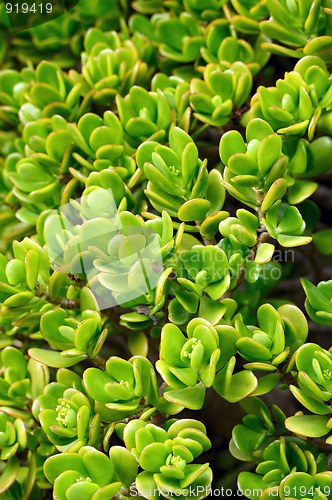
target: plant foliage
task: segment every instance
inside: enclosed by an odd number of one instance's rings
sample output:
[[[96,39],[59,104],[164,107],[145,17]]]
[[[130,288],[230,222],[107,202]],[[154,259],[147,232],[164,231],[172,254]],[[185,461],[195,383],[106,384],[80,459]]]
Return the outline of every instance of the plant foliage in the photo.
[[[65,17],[12,34],[4,3],[0,7],[0,494],[6,500],[77,500],[119,500],[138,495],[150,500],[161,497],[199,500],[209,496],[213,478],[207,452],[215,443],[201,420],[182,416],[181,411],[209,410],[207,396],[240,406],[246,416],[233,422],[229,449],[234,458],[247,463],[238,476],[238,488],[250,500],[287,499],[332,500],[332,349],[312,333],[332,327],[332,282],[328,265],[332,249],[330,172],[332,165],[332,0],[164,0],[112,0],[92,2],[81,0]],[[313,273],[304,273],[297,259],[305,259]],[[270,391],[278,404],[267,405]],[[295,259],[290,264],[285,257],[290,250]],[[224,415],[216,415],[222,426]]]

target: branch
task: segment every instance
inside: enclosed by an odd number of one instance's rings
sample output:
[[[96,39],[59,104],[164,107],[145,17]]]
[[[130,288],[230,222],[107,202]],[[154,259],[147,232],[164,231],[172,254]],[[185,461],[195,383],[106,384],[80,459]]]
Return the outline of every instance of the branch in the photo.
[[[92,359],[93,363],[104,371],[106,370],[106,364],[107,360],[103,357],[99,355],[96,356],[96,357]]]
[[[61,308],[66,309],[80,309],[80,299],[68,299],[64,297],[58,297],[57,299],[53,300],[50,295],[47,289],[41,289],[38,281],[36,285],[36,290],[40,290],[38,291],[40,292],[36,293],[36,297],[43,298],[48,302],[54,305],[59,305]]]

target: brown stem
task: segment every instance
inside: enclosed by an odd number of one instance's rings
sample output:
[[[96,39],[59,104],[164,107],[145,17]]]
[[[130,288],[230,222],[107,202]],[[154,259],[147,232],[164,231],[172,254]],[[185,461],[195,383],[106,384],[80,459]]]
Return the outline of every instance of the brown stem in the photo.
[[[54,305],[57,305],[64,309],[80,309],[80,299],[68,299],[64,297],[58,297],[57,299],[53,300],[50,295],[48,291],[44,289],[39,289],[39,282],[38,284],[37,282],[36,289],[40,291],[36,294],[36,296],[41,298],[45,298],[46,301]]]
[[[106,364],[107,360],[103,357],[101,355],[97,355],[96,357],[92,359],[95,365],[102,369],[104,372],[106,369]]]
[[[216,242],[215,238],[209,239],[208,239],[202,235],[201,235],[203,242],[205,246],[211,245],[215,245],[216,243]],[[201,224],[201,222],[199,221],[195,221],[196,227],[200,228]]]

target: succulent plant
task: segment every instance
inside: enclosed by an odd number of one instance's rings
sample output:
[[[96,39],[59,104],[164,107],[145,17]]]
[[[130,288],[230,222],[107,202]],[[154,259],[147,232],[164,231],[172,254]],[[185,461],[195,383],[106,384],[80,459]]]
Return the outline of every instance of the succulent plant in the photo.
[[[201,500],[211,495],[223,496],[235,493],[253,500],[327,500],[331,499],[332,393],[332,357],[328,334],[332,321],[331,250],[332,87],[331,82],[332,0],[184,0],[106,0],[64,2],[65,16],[54,6],[53,20],[46,23],[43,11],[15,14],[8,3],[0,6],[0,494],[2,500],[122,500],[133,497]],[[224,443],[232,433],[228,456]],[[200,411],[198,421],[190,417],[193,410]],[[211,468],[216,469],[214,491]],[[212,429],[208,439],[204,422]]]
[[[218,64],[210,63],[204,68],[203,81],[194,77],[191,81],[190,90],[190,104],[195,112],[194,116],[204,123],[215,126],[222,126],[228,122],[234,107],[241,107],[251,92],[252,80],[251,72],[245,64],[237,60],[228,68]]]
[[[321,116],[324,122],[324,114],[331,104],[331,82],[330,75],[323,60],[316,56],[304,56],[295,66],[293,71],[286,73],[284,79],[277,80],[276,86],[270,89],[261,86],[253,97],[251,103],[250,118],[264,118],[280,135],[301,136],[308,130],[308,136],[311,141]]]
[[[117,94],[125,95],[133,85],[140,85],[145,86],[153,67],[149,69],[148,64],[153,55],[152,47],[146,45],[145,39],[137,35],[131,40],[126,40],[122,43],[118,34],[113,31],[106,34],[99,29],[95,28],[90,28],[87,32],[84,39],[84,46],[85,50],[82,54],[82,74],[84,81],[83,89],[87,87],[87,95],[91,96],[95,103],[106,105],[112,102]],[[72,72],[71,72],[72,79],[81,79]]]
[[[253,369],[257,367],[259,369],[271,371],[276,370],[277,366],[285,361],[287,357],[295,351],[306,340],[308,329],[306,320],[301,311],[294,306],[288,305],[281,306],[278,311],[270,304],[264,304],[257,309],[257,316],[259,328],[244,325],[240,319],[236,320],[235,324],[240,337],[236,344],[237,349],[240,355],[249,362],[246,367]]]
[[[158,402],[159,396],[156,375],[153,367],[149,361],[145,358],[140,356],[135,356],[128,361],[115,357],[111,357],[106,363],[106,372],[96,368],[88,368],[83,375],[83,380],[86,390],[89,395],[95,402],[95,411],[100,415],[102,420],[110,422],[123,418],[128,415],[133,415],[150,405],[154,405]]]
[[[157,24],[157,28],[158,38],[161,42],[159,48],[161,55],[168,59],[182,63],[187,63],[192,61],[198,57],[200,52],[200,48],[204,45],[204,40],[202,28],[196,21],[191,13],[183,12],[176,18],[161,19]]]
[[[206,47],[201,48],[202,57],[209,63],[219,64],[223,70],[230,69],[233,63],[238,62],[244,63],[248,68],[254,77],[268,61],[270,56],[268,52],[261,47],[261,44],[269,42],[269,38],[262,34],[257,37],[253,46],[244,39],[238,39],[234,36],[226,36],[232,34],[227,20],[222,18],[213,21],[210,25],[207,26],[205,35],[206,41]]]
[[[57,375],[57,382],[53,382],[45,387],[42,395],[35,401],[33,411],[39,421],[50,442],[53,443],[60,452],[76,452],[83,447],[88,445],[98,447],[100,436],[100,419],[99,415],[95,414],[93,408],[93,403],[85,393],[81,379],[77,374],[63,368],[58,370]]]
[[[138,167],[143,170],[149,181],[145,192],[155,209],[159,211],[166,210],[172,216],[177,216],[182,221],[203,220],[206,215],[211,215],[219,211],[222,207],[224,199],[224,191],[221,186],[213,188],[214,181],[220,177],[219,172],[214,170],[208,175],[206,160],[202,162],[198,157],[198,151],[196,145],[189,135],[177,127],[172,127],[170,134],[170,146],[166,147],[154,141],[147,142],[138,148],[137,157]]]
[[[151,84],[151,90],[156,93],[159,88],[163,92],[173,112],[175,111],[175,124],[188,133],[190,125],[191,111],[189,99],[189,93],[190,86],[188,82],[181,78],[176,76],[168,76],[162,73],[156,73],[152,79]]]
[[[307,312],[311,319],[317,323],[325,325],[330,325],[332,316],[331,315],[332,311],[331,308],[331,294],[330,290],[331,286],[331,280],[323,282],[321,282],[316,286],[306,279],[302,279],[301,281],[307,298],[305,304]]]
[[[164,429],[140,420],[133,420],[124,427],[123,434],[125,445],[137,459],[143,471],[136,477],[136,488],[144,498],[150,498],[150,491],[158,488],[172,498],[175,497],[175,491],[189,497],[200,498],[204,497],[212,479],[212,473],[208,463],[203,464],[191,464],[192,460],[212,446],[206,434],[205,426],[200,422],[190,419],[181,420],[166,422]],[[195,492],[201,489],[202,493],[189,493],[188,487]]]
[[[120,119],[124,132],[124,137],[127,143],[132,147],[136,149],[140,144],[148,139],[165,142],[172,122],[172,112],[168,101],[162,91],[157,88],[157,92],[149,92],[143,88],[138,86],[132,86],[128,95],[123,98],[118,94],[116,98],[117,107]]]
[[[308,55],[318,55],[327,63],[331,62],[330,40],[331,32],[331,26],[328,14],[325,10],[322,4],[309,1],[304,3],[296,0],[291,8],[286,2],[270,0],[265,3],[265,8],[269,10],[270,18],[261,21],[259,26],[262,32],[271,38],[276,40],[279,43],[268,43],[263,45],[266,50],[273,53],[298,58]]]
[[[27,438],[26,429],[23,420],[19,418],[15,419],[11,417],[4,412],[1,412],[0,415],[0,436],[1,443],[0,447],[1,451],[1,460],[8,460],[15,456],[17,451],[24,450],[27,444]]]
[[[31,67],[21,71],[23,82],[32,80],[32,84],[23,86],[21,81],[14,85],[12,92],[20,99],[24,97],[26,102],[20,102],[20,109],[18,115],[24,126],[31,121],[43,118],[50,118],[55,115],[59,115],[70,121],[74,121],[80,116],[81,110],[86,108],[89,105],[87,100],[81,100],[82,88],[82,84],[73,82],[57,65],[46,61],[41,61],[37,66],[33,74]],[[17,93],[21,87],[20,94]]]
[[[117,494],[121,487],[120,481],[113,481],[114,475],[114,467],[111,460],[104,454],[91,447],[82,447],[79,454],[69,453],[52,456],[45,462],[44,469],[46,478],[53,484],[55,493],[60,500],[70,500],[83,495],[89,500],[96,500],[104,498],[111,498]]]

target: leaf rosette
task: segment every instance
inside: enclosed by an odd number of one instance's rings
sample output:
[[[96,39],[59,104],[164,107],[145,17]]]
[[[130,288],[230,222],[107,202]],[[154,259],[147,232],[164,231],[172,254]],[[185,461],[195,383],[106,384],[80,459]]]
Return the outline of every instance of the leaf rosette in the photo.
[[[332,295],[332,280],[320,282],[317,286],[313,285],[309,280],[302,278],[301,282],[307,298],[306,299],[305,304],[306,310],[310,318],[316,323],[329,326],[332,324],[332,307],[331,303]]]
[[[298,387],[291,385],[290,388],[293,394],[305,408],[318,415],[329,415],[331,412],[330,403],[332,392],[331,377],[332,379],[332,357],[330,352],[323,349],[316,344],[309,343],[302,346],[297,350],[295,360],[298,371],[297,381]],[[331,423],[327,422],[323,435],[329,432]],[[332,441],[332,439],[329,435],[326,440],[329,445]],[[307,435],[305,429],[303,435]]]
[[[168,386],[164,394],[165,400],[192,409],[199,409],[203,406],[205,394],[205,388],[210,386],[214,383],[216,372],[230,363],[236,352],[236,342],[239,336],[233,327],[226,325],[219,325],[214,328],[208,320],[201,318],[194,318],[188,324],[186,337],[176,325],[168,323],[162,328],[160,358],[156,364],[156,368]],[[229,382],[232,377],[232,372],[228,376]]]
[[[168,101],[163,92],[159,89],[155,92],[149,92],[141,87],[135,85],[129,89],[129,93],[123,98],[119,93],[116,97],[116,102],[120,120],[124,131],[124,136],[125,140],[131,147],[136,149],[141,143],[148,140],[153,141],[166,142],[172,121],[172,111]]]
[[[288,305],[283,305],[277,310],[270,304],[262,304],[257,311],[258,328],[253,326],[245,325],[239,318],[235,322],[236,328],[240,336],[236,344],[238,351],[242,357],[250,362],[244,366],[253,369],[273,371],[276,370],[278,365],[285,361],[301,344],[305,342],[308,331],[307,322],[302,312],[296,306]]]
[[[157,23],[156,27],[158,35],[158,39],[160,40],[159,51],[163,57],[172,61],[176,61],[178,63],[188,63],[193,61],[200,55],[200,49],[205,43],[202,26],[190,13],[183,12],[177,17],[162,19]]]
[[[57,371],[57,381],[47,385],[44,389],[43,394],[38,397],[34,404],[33,411],[40,423],[50,442],[53,443],[60,452],[76,452],[81,448],[88,445],[98,447],[100,439],[100,416],[94,413],[93,403],[86,394],[83,387],[81,377],[66,369],[62,368]]]
[[[75,121],[80,115],[80,111],[90,105],[85,101],[81,102],[82,88],[82,84],[73,82],[69,76],[63,72],[58,65],[47,61],[43,61],[36,66],[31,84],[23,90],[26,102],[21,104],[18,115],[23,126],[30,122],[44,118],[52,118],[53,115],[59,115],[69,121]]]
[[[8,460],[15,456],[17,452],[21,451],[25,449],[27,445],[27,433],[26,428],[24,422],[21,418],[14,418],[4,412],[0,411],[0,448],[1,452],[0,457],[2,461]]]
[[[84,386],[88,394],[95,402],[95,412],[100,415],[101,420],[111,422],[122,419],[140,412],[143,409],[157,404],[159,398],[159,394],[156,375],[154,369],[149,360],[141,356],[134,356],[129,361],[116,357],[111,357],[106,363],[106,372],[96,368],[89,368],[84,372],[83,377]]]
[[[16,326],[24,326],[24,321],[20,323],[19,321],[25,318],[25,323],[29,318],[33,321],[25,326],[34,326],[38,324],[40,315],[40,310],[45,304],[45,298],[40,290],[45,290],[49,282],[50,269],[47,255],[41,247],[36,243],[28,238],[25,238],[22,242],[14,241],[13,246],[14,258],[8,261],[4,256],[0,254],[1,283],[0,284],[0,299],[2,303],[1,311],[2,321],[18,322]],[[34,317],[33,313],[38,313]]]
[[[208,173],[206,160],[202,161],[198,158],[198,149],[191,137],[178,127],[171,127],[169,139],[169,147],[161,145],[154,141],[148,141],[139,147],[137,153],[137,163],[139,168],[143,170],[149,181],[145,192],[154,208],[160,212],[166,210],[170,216],[178,217],[182,221],[204,220],[206,216],[217,214],[223,206],[225,193],[224,188],[220,185],[221,174],[215,169]]]
[[[189,98],[190,92],[189,93],[190,84],[182,78],[174,75],[170,76],[170,77],[163,73],[156,73],[152,79],[151,84],[151,90],[156,93],[159,88],[163,92],[173,112],[175,111],[176,116],[175,118],[176,124],[186,132],[189,132],[191,113]]]
[[[144,498],[151,499],[151,491],[159,489],[168,498],[175,498],[175,495],[198,500],[205,497],[212,480],[212,473],[208,463],[202,464],[190,464],[195,458],[210,448],[211,444],[206,434],[205,426],[200,422],[190,419],[175,420],[166,422],[165,429],[156,426],[141,420],[133,420],[125,426],[123,433],[125,445],[138,460],[143,472],[139,473],[136,479],[136,488]],[[190,485],[192,493],[188,493]]]
[[[234,106],[241,107],[250,94],[252,85],[252,76],[250,71],[246,65],[240,61],[236,61],[228,68],[221,64],[210,63],[205,67],[203,75],[203,80],[196,78],[192,79],[190,85],[190,103],[194,111],[194,116],[204,123],[218,127],[226,124],[229,120]]]
[[[263,48],[273,54],[291,57],[298,59],[307,55],[316,55],[320,57],[327,63],[331,63],[332,58],[331,51],[331,27],[328,17],[328,12],[320,2],[309,0],[303,2],[295,0],[291,7],[285,0],[269,0],[263,4],[270,14],[270,18],[262,20],[259,24],[260,30],[269,37],[275,40],[278,43],[264,43]]]
[[[50,258],[55,266],[69,266],[69,271],[87,281],[101,308],[111,307],[117,304],[138,305],[142,300],[146,303],[154,302],[157,294],[159,303],[162,298],[162,290],[166,283],[163,274],[167,261],[176,250],[181,240],[183,226],[180,226],[174,237],[171,217],[164,211],[161,218],[157,218],[145,222],[141,216],[125,211],[117,211],[116,203],[120,203],[123,192],[115,189],[115,198],[111,189],[103,189],[93,186],[85,191],[79,203],[75,201],[63,208],[61,216],[52,213],[47,219],[45,225],[46,246]],[[84,220],[82,224],[73,225],[70,220],[77,211]],[[105,206],[109,212],[105,214]]]
[[[106,498],[112,498],[117,494],[121,487],[121,482],[117,481],[114,471],[114,466],[111,460],[103,453],[91,447],[82,447],[78,454],[74,453],[62,453],[49,458],[44,465],[44,472],[46,477],[54,486],[54,495],[60,500],[73,500],[79,498],[84,498],[87,500],[102,500]]]
[[[324,116],[332,101],[332,82],[330,74],[323,60],[316,56],[304,56],[295,66],[293,71],[286,73],[284,79],[277,80],[276,87],[267,88],[263,86],[258,87],[258,91],[251,100],[250,119],[261,118],[267,121],[278,134],[288,136],[301,136],[308,130],[309,141],[313,139],[316,126],[322,121],[323,129],[325,121],[330,119]]]
[[[245,64],[248,68],[254,77],[269,60],[270,54],[261,47],[261,43],[272,41],[262,33],[257,37],[252,45],[244,39],[238,39],[231,35],[227,19],[217,19],[207,26],[205,34],[206,42],[206,47],[201,47],[201,52],[202,56],[207,63],[219,64],[223,70],[230,69],[233,63],[237,61]]]
[[[128,92],[131,86],[138,85],[145,87],[150,74],[154,70],[150,63],[154,52],[152,46],[147,44],[145,38],[141,35],[137,34],[131,39],[122,42],[118,34],[114,31],[106,33],[97,28],[90,28],[87,32],[84,39],[84,45],[85,51],[81,53],[82,65],[82,75],[84,79],[87,90],[92,89],[91,97],[96,104],[107,105],[113,101],[117,93],[124,95]],[[71,76],[79,81],[80,77],[76,73]]]
[[[264,198],[281,197],[285,194],[287,187],[285,176],[288,163],[288,157],[282,153],[282,138],[274,133],[270,125],[262,119],[255,118],[249,122],[246,128],[246,143],[238,131],[232,130],[225,133],[220,140],[219,150],[220,158],[226,167],[223,174],[223,184],[232,196],[249,206],[254,208],[259,206]],[[272,185],[277,181],[278,190]]]

